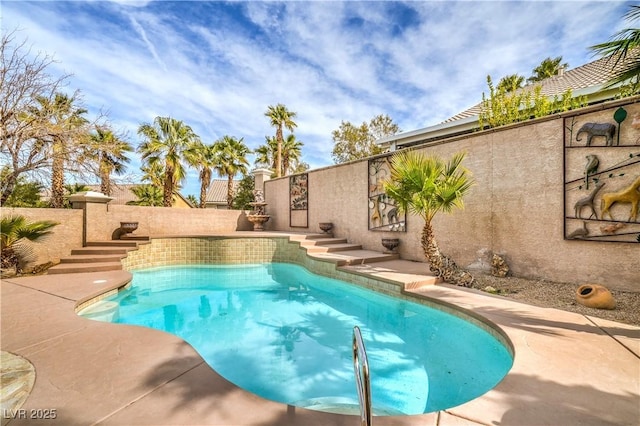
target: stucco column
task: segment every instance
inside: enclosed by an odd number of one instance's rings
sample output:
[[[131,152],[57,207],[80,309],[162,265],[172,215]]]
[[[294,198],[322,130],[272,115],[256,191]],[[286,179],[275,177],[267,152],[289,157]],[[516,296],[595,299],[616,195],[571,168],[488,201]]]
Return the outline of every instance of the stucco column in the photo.
[[[254,176],[255,183],[254,185],[254,189],[262,191],[264,194],[264,183],[271,178],[272,171],[268,169],[256,169],[251,172]]]
[[[102,224],[106,223],[107,210],[108,208],[107,204],[114,199],[99,192],[89,191],[85,191],[70,195],[69,200],[72,204],[73,209],[83,209],[83,228],[82,241],[83,247],[86,246],[88,230],[90,226]]]

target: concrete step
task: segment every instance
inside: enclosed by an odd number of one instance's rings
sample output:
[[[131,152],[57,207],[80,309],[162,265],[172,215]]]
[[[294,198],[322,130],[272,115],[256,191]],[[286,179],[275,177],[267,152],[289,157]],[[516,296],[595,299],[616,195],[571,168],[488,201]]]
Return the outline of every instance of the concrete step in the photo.
[[[135,249],[135,247],[124,247],[96,246],[91,247],[85,247],[76,249],[72,249],[71,253],[72,257],[74,255],[125,255],[130,250]]]
[[[61,259],[61,263],[85,263],[108,262],[115,262],[119,261],[126,256],[126,254],[104,255],[88,254],[83,255],[75,255]]]
[[[327,234],[323,233],[319,233],[317,234],[290,234],[289,237],[290,241],[299,241],[297,242],[312,240],[322,238],[332,238],[333,234],[331,233]]]
[[[398,254],[386,254],[369,250],[346,250],[345,251],[318,253],[308,253],[309,256],[315,258],[335,263],[338,266],[360,264],[377,262],[400,259]]]
[[[300,245],[304,247],[323,245],[348,243],[346,238],[336,238],[326,237],[324,238],[311,239],[300,241]]]
[[[121,242],[122,241],[148,241],[150,240],[149,236],[147,236],[128,234],[128,235],[124,235],[120,237]]]
[[[305,246],[303,245],[308,253],[324,253],[335,252],[348,251],[361,250],[363,246],[356,244],[352,244],[346,243],[346,239],[344,243],[328,244],[317,245]]]
[[[115,270],[122,270],[122,264],[119,262],[107,262],[85,263],[80,264],[72,263],[65,264],[61,263],[48,269],[47,272],[49,275],[91,272],[110,271]]]
[[[88,247],[137,247],[137,241],[115,240],[110,240],[108,241],[95,241],[87,242],[86,245]]]

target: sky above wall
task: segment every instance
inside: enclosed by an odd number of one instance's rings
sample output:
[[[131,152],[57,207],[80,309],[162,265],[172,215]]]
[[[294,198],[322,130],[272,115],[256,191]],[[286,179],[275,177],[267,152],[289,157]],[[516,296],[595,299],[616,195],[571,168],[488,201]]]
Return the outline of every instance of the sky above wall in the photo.
[[[378,114],[388,114],[404,132],[435,125],[480,101],[490,74],[496,83],[503,76],[516,73],[529,77],[536,66],[547,57],[561,56],[571,69],[596,59],[587,47],[605,41],[628,24],[622,19],[630,2],[524,1],[414,1],[410,2],[310,1],[271,2],[249,1],[218,2],[206,1],[21,1],[3,0],[0,6],[2,32],[17,30],[16,39],[27,40],[34,53],[41,51],[53,56],[57,62],[49,71],[53,75],[72,74],[66,92],[80,90],[83,101],[92,116],[106,111],[114,128],[127,132],[129,141],[136,147],[140,141],[136,131],[141,123],[151,123],[156,116],[168,116],[184,121],[208,144],[225,135],[241,138],[253,150],[275,133],[264,114],[268,106],[282,103],[297,114],[295,136],[304,143],[303,158],[313,169],[332,164],[332,131],[338,129],[342,120],[360,124]],[[182,194],[200,194],[196,171],[190,170]],[[140,160],[133,154],[128,180],[137,181]]]

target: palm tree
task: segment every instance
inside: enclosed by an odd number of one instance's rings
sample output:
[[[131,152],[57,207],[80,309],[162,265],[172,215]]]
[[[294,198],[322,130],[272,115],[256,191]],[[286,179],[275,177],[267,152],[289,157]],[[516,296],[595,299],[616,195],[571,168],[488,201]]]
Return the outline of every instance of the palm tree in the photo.
[[[143,173],[141,179],[142,181],[151,183],[153,185],[159,188],[164,186],[164,167],[162,163],[157,162],[152,164],[147,164],[140,167],[140,169]]]
[[[227,206],[230,210],[232,208],[234,191],[233,184],[233,178],[237,173],[246,174],[248,170],[248,161],[246,157],[251,151],[244,143],[242,138],[238,140],[234,137],[225,135],[214,143],[213,147],[216,157],[216,164],[215,169],[220,176],[228,176]]]
[[[275,137],[265,136],[265,144],[261,145],[254,150],[256,157],[255,161],[256,165],[263,165],[270,168],[273,172],[272,177],[274,177],[276,172],[277,166],[276,162],[277,150],[277,141]]]
[[[550,77],[554,76],[559,74],[560,69],[564,69],[568,67],[568,63],[561,64],[562,60],[562,55],[553,59],[549,57],[543,60],[540,65],[533,69],[533,75],[526,80],[529,82],[538,82]]]
[[[283,174],[286,175],[293,173],[300,168],[301,161],[301,149],[304,144],[302,141],[297,140],[294,134],[290,134],[283,140],[281,151],[282,166]],[[277,141],[275,137],[265,137],[266,143],[260,146],[255,150],[256,156],[255,164],[264,164],[276,171],[277,168],[276,162],[277,150]]]
[[[89,157],[97,160],[100,179],[100,189],[103,194],[111,196],[111,174],[122,175],[126,169],[126,165],[130,160],[125,153],[134,151],[131,144],[117,136],[110,128],[102,126],[96,126],[95,132],[91,134],[88,145]]]
[[[74,151],[71,145],[74,138],[82,134],[88,121],[82,116],[89,111],[74,105],[77,99],[75,95],[71,97],[65,94],[57,92],[52,99],[41,95],[36,98],[38,106],[30,111],[34,119],[42,121],[43,134],[38,137],[44,143],[50,143],[52,163],[51,174],[51,198],[50,205],[54,208],[62,208],[64,203],[64,179],[65,165],[69,160],[70,154]]]
[[[501,79],[496,87],[499,90],[503,90],[506,92],[514,92],[518,89],[522,88],[525,79],[522,75],[515,74],[505,76]]]
[[[137,197],[136,201],[127,202],[127,205],[150,206],[163,206],[163,192],[160,186],[155,185],[151,184],[143,184],[131,188],[132,193]]]
[[[145,141],[138,147],[138,152],[142,154],[142,160],[147,162],[151,167],[156,163],[164,164],[163,201],[163,206],[171,208],[173,195],[178,182],[182,181],[186,175],[182,162],[184,151],[191,145],[199,140],[199,136],[194,133],[191,127],[179,120],[169,117],[156,117],[153,124],[142,124],[138,130],[138,134],[144,137]]]
[[[20,243],[24,240],[31,242],[35,242],[52,233],[52,228],[59,223],[51,221],[43,221],[29,222],[22,216],[10,216],[8,217],[3,217],[0,222],[0,255],[2,259],[2,268],[10,268],[17,267],[21,261],[26,260],[32,253],[28,246],[24,246]]]
[[[620,64],[620,69],[615,71],[612,79],[607,83],[607,87],[635,78],[637,85],[640,74],[640,56],[636,53],[635,55],[631,54],[640,47],[640,29],[636,28],[626,28],[613,35],[610,41],[591,46],[590,49],[604,57],[609,57],[608,61],[613,60],[611,68],[613,70]],[[624,16],[627,21],[631,22],[640,18],[640,6],[636,5],[630,5],[630,8]]]
[[[288,110],[284,104],[278,104],[275,106],[270,105],[264,115],[270,119],[271,126],[276,127],[277,155],[276,153],[276,177],[282,176],[282,155],[283,133],[283,127],[292,132],[294,127],[298,126],[292,119],[296,117],[296,113]]]
[[[199,141],[195,143],[185,151],[185,158],[188,164],[199,170],[199,179],[201,184],[200,193],[199,208],[206,208],[206,197],[208,189],[211,183],[212,171],[216,164],[216,157],[214,147],[213,145],[207,145]],[[198,205],[197,201],[194,205]]]
[[[432,221],[438,212],[451,213],[453,208],[463,208],[463,198],[469,191],[473,184],[473,180],[468,170],[461,166],[465,153],[456,153],[447,163],[435,156],[426,156],[415,151],[401,151],[391,158],[390,177],[383,182],[385,193],[395,201],[399,211],[413,213],[422,217],[425,222],[422,233],[421,243],[425,256],[429,262],[431,271],[442,277],[444,281],[459,285],[472,286],[474,282],[473,276],[467,272],[462,270],[448,257],[441,253],[435,237]]]

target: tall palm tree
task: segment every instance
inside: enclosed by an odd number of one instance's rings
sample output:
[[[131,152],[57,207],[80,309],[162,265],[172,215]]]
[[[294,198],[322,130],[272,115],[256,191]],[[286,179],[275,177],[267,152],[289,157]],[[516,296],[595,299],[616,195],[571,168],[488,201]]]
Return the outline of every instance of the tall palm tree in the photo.
[[[154,119],[153,125],[144,123],[139,127],[138,132],[145,140],[138,148],[138,152],[142,154],[142,159],[152,166],[156,163],[164,164],[163,201],[163,206],[171,208],[173,195],[178,182],[182,181],[185,176],[185,170],[182,164],[184,151],[191,145],[199,140],[199,136],[194,133],[190,126],[179,120],[169,117],[158,117]]]
[[[148,182],[153,185],[159,188],[164,186],[164,164],[157,162],[152,164],[146,164],[140,167],[140,169],[143,173],[141,179],[144,182]]]
[[[269,118],[271,126],[276,127],[277,154],[276,155],[276,177],[282,176],[282,155],[283,133],[283,128],[287,128],[291,133],[297,125],[292,119],[296,117],[296,113],[288,110],[284,104],[278,104],[275,106],[270,105],[264,115]]]
[[[84,132],[84,127],[88,122],[83,116],[89,111],[73,104],[77,101],[76,96],[69,96],[63,93],[57,92],[52,98],[41,96],[36,98],[38,106],[31,110],[31,114],[35,120],[40,120],[44,132],[37,137],[45,144],[50,144],[52,165],[51,170],[51,197],[50,206],[54,208],[62,208],[64,203],[64,180],[65,164],[70,161],[70,156],[74,151],[72,146],[74,139],[79,139]]]
[[[294,134],[290,134],[283,140],[281,151],[282,166],[283,174],[287,175],[299,169],[302,154],[301,149],[304,143],[298,140]],[[275,137],[265,137],[266,143],[260,146],[254,151],[256,155],[256,164],[264,164],[276,171],[277,167],[276,163],[277,151],[277,141]]]
[[[525,79],[522,75],[515,74],[505,76],[501,79],[496,87],[499,90],[503,90],[506,92],[515,92],[517,89],[522,88]]]
[[[88,157],[95,159],[98,163],[98,171],[100,179],[100,188],[102,193],[108,196],[111,196],[111,174],[122,175],[126,170],[126,165],[130,160],[126,155],[127,152],[132,152],[133,148],[130,143],[117,136],[110,127],[102,126],[96,126],[95,132],[91,134],[88,145]]]
[[[155,185],[151,184],[144,184],[142,185],[138,185],[131,188],[131,192],[137,197],[136,201],[127,202],[127,205],[150,206],[163,206],[163,192],[160,186]]]
[[[425,256],[429,262],[431,271],[442,277],[444,281],[459,285],[470,286],[475,282],[473,276],[467,272],[462,270],[448,257],[441,253],[435,237],[432,221],[438,212],[451,213],[455,208],[463,208],[463,198],[469,191],[473,183],[470,172],[461,166],[465,153],[457,153],[447,162],[435,156],[426,156],[415,151],[401,151],[391,158],[390,177],[383,182],[385,193],[395,201],[399,211],[413,213],[422,217],[425,222],[422,233],[421,243]]]
[[[9,216],[1,218],[0,225],[0,254],[3,268],[12,267],[17,267],[21,260],[25,260],[31,253],[28,246],[19,246],[21,241],[35,242],[52,233],[52,228],[59,223],[51,221],[43,221],[29,222],[22,216]]]
[[[216,164],[216,157],[214,147],[213,145],[207,145],[199,141],[190,146],[185,152],[185,158],[188,164],[199,171],[199,179],[201,184],[200,193],[199,208],[206,208],[206,195],[212,179],[212,171]]]
[[[626,28],[613,35],[609,41],[591,46],[590,49],[604,57],[611,58],[607,61],[613,60],[611,67],[614,71],[614,75],[611,80],[607,83],[607,87],[635,78],[637,85],[640,74],[640,55],[637,54],[637,50],[640,45],[640,28]],[[624,16],[625,19],[630,22],[640,19],[640,6],[636,5],[630,5],[630,8]]]
[[[246,174],[248,170],[248,161],[246,157],[251,151],[244,143],[242,138],[238,140],[237,138],[225,135],[214,143],[213,148],[216,155],[216,164],[215,169],[220,176],[227,176],[228,180],[227,195],[227,204],[229,209],[232,209],[234,191],[233,184],[233,178],[237,173]]]
[[[553,59],[549,57],[543,60],[533,71],[533,75],[526,80],[529,82],[538,82],[550,77],[554,76],[559,74],[560,70],[568,67],[568,63],[561,64],[562,60],[562,55]]]

